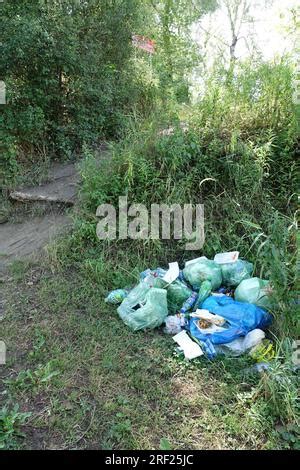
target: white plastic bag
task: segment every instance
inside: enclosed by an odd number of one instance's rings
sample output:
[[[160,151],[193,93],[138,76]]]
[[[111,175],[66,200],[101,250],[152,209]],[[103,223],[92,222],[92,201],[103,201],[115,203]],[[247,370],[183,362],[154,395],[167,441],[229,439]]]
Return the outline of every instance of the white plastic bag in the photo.
[[[250,331],[246,336],[239,338],[231,342],[216,346],[217,352],[221,352],[235,356],[238,356],[244,354],[255,346],[261,343],[261,342],[265,337],[265,332],[259,329],[255,329]]]
[[[233,263],[237,261],[239,256],[239,252],[237,251],[233,251],[235,252],[229,252],[219,253],[215,255],[214,260],[217,264],[222,264]]]
[[[164,328],[164,332],[168,334],[176,335],[176,334],[181,332],[182,330],[180,317],[179,317],[175,315],[170,315],[166,317],[165,321],[166,327]]]

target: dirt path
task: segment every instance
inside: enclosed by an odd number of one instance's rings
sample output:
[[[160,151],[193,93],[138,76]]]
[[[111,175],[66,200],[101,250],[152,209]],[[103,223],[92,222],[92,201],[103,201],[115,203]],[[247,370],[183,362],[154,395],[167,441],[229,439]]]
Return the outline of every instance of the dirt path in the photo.
[[[10,193],[11,199],[23,202],[31,202],[40,201],[52,203],[61,203],[67,205],[73,205],[76,200],[76,195],[77,187],[80,181],[79,175],[74,163],[60,164],[55,163],[50,169],[48,177],[49,177],[50,182],[39,186],[19,189]]]
[[[77,194],[80,183],[80,177],[78,163],[53,163],[48,172],[46,183],[32,187],[24,187],[18,188],[10,193],[10,199],[17,204],[25,203],[34,206],[40,204],[45,205],[43,212],[43,216],[29,216],[24,214],[18,222],[14,221],[10,221],[0,224],[0,272],[6,269],[7,265],[16,260],[31,259],[40,253],[42,249],[58,235],[64,232],[70,228],[72,220],[69,214],[69,208],[77,204]],[[104,159],[110,158],[110,153],[106,144],[104,143],[99,146],[95,153],[99,166]]]
[[[71,225],[71,221],[70,217],[64,214],[48,214],[42,217],[35,217],[20,223],[7,223],[0,225],[0,269],[3,268],[12,261],[16,259],[25,259],[38,252],[56,236]]]
[[[66,208],[72,206],[76,203],[78,186],[80,182],[80,177],[75,163],[68,163],[64,164],[54,163],[50,168],[48,175],[48,182],[39,186],[23,188],[19,188],[10,194],[11,199],[20,203],[30,203],[33,207],[35,203],[44,203],[48,206],[46,212],[43,216],[37,217],[35,216],[23,218],[20,222],[10,221],[0,225],[0,271],[4,269],[14,260],[31,258],[42,250],[43,247],[53,240],[56,236],[69,228],[71,224],[71,217],[66,214]]]

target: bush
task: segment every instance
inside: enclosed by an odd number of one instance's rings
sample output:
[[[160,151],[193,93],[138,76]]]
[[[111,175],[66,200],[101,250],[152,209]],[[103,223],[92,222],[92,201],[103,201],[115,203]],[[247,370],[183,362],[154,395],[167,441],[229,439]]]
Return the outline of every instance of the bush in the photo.
[[[1,22],[3,26],[1,33],[2,51],[0,59],[0,78],[6,82],[7,96],[7,104],[1,108],[1,122],[4,142],[13,141],[16,145],[17,154],[35,154],[40,147],[45,146],[50,155],[70,156],[74,152],[80,150],[84,143],[94,144],[100,140],[119,136],[127,116],[136,106],[140,112],[146,112],[155,97],[155,86],[145,79],[141,80],[140,75],[133,65],[131,59],[133,49],[131,43],[132,32],[139,26],[141,19],[141,11],[138,0],[120,1],[82,2],[54,1],[50,2],[27,0],[23,2],[8,0],[1,7]],[[5,160],[9,166],[15,166],[10,146],[3,150]],[[10,168],[7,169],[6,176],[10,174]]]

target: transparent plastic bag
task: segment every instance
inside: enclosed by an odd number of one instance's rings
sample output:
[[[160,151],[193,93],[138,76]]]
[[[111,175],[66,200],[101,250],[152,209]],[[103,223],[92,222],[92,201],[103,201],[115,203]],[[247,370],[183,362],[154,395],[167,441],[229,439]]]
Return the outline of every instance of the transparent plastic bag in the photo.
[[[261,344],[263,339],[265,338],[265,333],[259,329],[255,329],[248,332],[246,336],[238,338],[229,343],[226,343],[222,345],[216,346],[216,350],[221,353],[232,356],[239,356],[249,351],[253,348]]]
[[[222,274],[220,266],[212,260],[204,259],[202,258],[197,261],[190,263],[184,268],[183,272],[184,276],[191,285],[194,290],[198,290],[201,286],[202,282],[206,281],[210,281],[212,290],[218,289],[221,285],[222,281]]]
[[[172,315],[171,316],[167,316],[165,319],[165,325],[164,332],[168,334],[175,335],[179,333],[182,329],[181,323],[182,324],[180,316]]]
[[[247,302],[258,306],[267,309],[272,309],[272,290],[269,281],[255,277],[253,278],[247,279],[241,282],[235,291],[234,297],[236,301],[243,302]]]
[[[243,280],[250,278],[253,272],[253,264],[247,261],[238,259],[236,262],[223,264],[220,265],[222,273],[223,285],[228,286],[235,287],[239,285]]]
[[[158,327],[163,323],[168,314],[167,301],[167,290],[151,287],[146,282],[140,282],[139,285],[134,288],[124,300],[117,310],[119,315],[126,325],[134,331],[145,329],[152,329]]]

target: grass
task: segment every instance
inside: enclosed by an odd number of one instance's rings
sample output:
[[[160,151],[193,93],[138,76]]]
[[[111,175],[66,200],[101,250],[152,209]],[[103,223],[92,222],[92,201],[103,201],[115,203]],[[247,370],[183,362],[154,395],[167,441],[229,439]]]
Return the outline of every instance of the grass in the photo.
[[[273,418],[263,394],[259,393],[260,377],[244,373],[252,364],[251,358],[219,359],[212,363],[204,357],[189,363],[175,353],[173,341],[160,330],[132,333],[118,317],[115,308],[104,303],[103,299],[108,288],[134,282],[131,272],[113,270],[115,260],[105,260],[99,251],[97,263],[87,262],[62,269],[45,260],[39,265],[17,264],[12,267],[9,280],[0,286],[5,300],[6,315],[2,325],[2,334],[7,346],[7,365],[2,371],[2,395],[9,406],[20,404],[20,420],[26,437],[9,440],[9,447],[64,449],[159,449],[169,447],[176,449],[258,449],[278,448],[287,444],[274,429],[274,424],[281,422]],[[126,258],[125,254],[120,263],[124,265]],[[24,412],[28,422],[21,418]],[[105,277],[104,272],[111,274]]]
[[[1,336],[7,344],[7,365],[1,369],[5,416],[20,405],[12,428],[4,426],[6,447],[61,449],[274,449],[300,447],[297,426],[299,414],[297,373],[290,361],[290,344],[297,336],[297,258],[295,183],[296,116],[291,101],[290,67],[276,65],[254,69],[245,67],[229,87],[214,79],[201,103],[190,110],[188,133],[177,127],[173,136],[164,137],[159,134],[161,127],[174,123],[151,117],[145,122],[129,121],[126,137],[112,146],[112,157],[99,162],[86,147],[82,171],[81,204],[76,210],[74,229],[69,237],[49,247],[47,256],[37,264],[15,263],[0,286],[5,308],[5,317],[1,325]],[[212,258],[216,252],[239,250],[241,257],[255,263],[255,275],[272,281],[276,303],[271,338],[275,339],[276,357],[268,371],[260,375],[250,371],[255,362],[248,356],[233,358],[220,357],[212,362],[203,357],[188,363],[174,351],[174,342],[160,330],[132,333],[119,318],[115,308],[106,304],[103,299],[111,289],[136,284],[139,272],[149,267],[165,266],[176,259],[181,265],[186,259],[203,255]],[[153,203],[204,203],[206,241],[202,252],[184,252],[180,243],[155,241],[120,241],[99,243],[96,237],[96,207],[102,203],[117,204],[118,197],[125,194],[130,202],[142,202],[148,207]],[[23,440],[17,436],[21,427],[25,434]]]
[[[4,406],[0,412],[0,449],[18,448],[18,438],[25,436],[20,430],[20,428],[26,421],[31,415],[31,413],[23,413],[19,412],[19,407],[17,404],[12,408],[7,407],[9,406]]]

